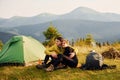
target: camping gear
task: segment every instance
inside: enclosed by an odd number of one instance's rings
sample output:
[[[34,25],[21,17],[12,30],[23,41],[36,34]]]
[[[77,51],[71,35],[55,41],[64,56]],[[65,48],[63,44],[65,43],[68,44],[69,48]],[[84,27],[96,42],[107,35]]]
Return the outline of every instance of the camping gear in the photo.
[[[19,64],[26,65],[35,61],[42,60],[43,60],[45,56],[44,52],[45,48],[40,42],[31,37],[21,36],[15,36],[11,38],[3,47],[2,51],[0,53],[0,65],[3,64]]]

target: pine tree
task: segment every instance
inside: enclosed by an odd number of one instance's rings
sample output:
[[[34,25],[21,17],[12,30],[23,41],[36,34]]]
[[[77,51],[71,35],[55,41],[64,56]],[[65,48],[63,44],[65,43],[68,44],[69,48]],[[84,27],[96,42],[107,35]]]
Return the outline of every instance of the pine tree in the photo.
[[[103,46],[106,46],[106,44],[107,43],[103,42]]]
[[[72,39],[71,44],[73,47],[75,43],[74,40],[74,39]]]
[[[59,36],[62,36],[58,31],[52,24],[53,23],[51,23],[47,30],[43,32],[44,35],[46,39],[43,43],[45,46],[50,46],[54,44],[54,39]]]
[[[96,45],[101,48],[102,46],[102,44],[100,42],[96,42]]]
[[[91,45],[93,46],[93,43],[95,43],[95,41],[92,35],[91,34],[87,34],[86,38],[85,42],[86,40],[86,45],[92,46]]]
[[[0,52],[3,46],[3,44],[1,40],[0,41]]]
[[[106,42],[107,46],[111,46],[110,45],[109,41]]]

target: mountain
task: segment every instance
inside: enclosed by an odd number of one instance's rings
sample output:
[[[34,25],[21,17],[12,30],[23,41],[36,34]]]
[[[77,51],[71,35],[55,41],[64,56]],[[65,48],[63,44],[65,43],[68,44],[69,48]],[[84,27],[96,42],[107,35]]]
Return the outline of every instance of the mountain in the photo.
[[[10,19],[6,19],[0,18],[0,27],[4,27],[1,25],[5,24],[6,21]]]
[[[120,30],[119,32],[120,28],[120,22],[104,22],[96,21],[82,20],[70,19],[72,20],[68,19],[67,19],[65,20],[56,20],[52,22],[56,27],[60,33],[62,33],[64,37],[70,40],[75,39],[82,37],[82,38],[86,36],[88,34],[92,34],[94,38],[98,41],[112,41],[110,42],[117,40],[119,40],[120,38]],[[31,36],[41,41],[44,41],[45,39],[43,34],[43,30],[44,32],[48,27],[50,24],[50,22],[46,22],[46,23],[37,24],[33,25],[26,25],[24,26],[11,28],[6,31],[17,33],[23,35]]]
[[[120,14],[110,13],[102,13],[86,7],[80,7],[78,8],[77,8],[74,10],[68,13],[62,15],[58,15],[46,13],[43,13],[35,16],[29,17],[25,17],[15,16],[9,19],[2,19],[1,17],[0,22],[0,27],[17,27],[17,26],[19,27],[23,25],[30,25],[44,23],[56,20],[72,19],[87,20],[97,21],[110,22],[120,22]]]
[[[30,17],[21,17],[15,16],[9,19],[4,19],[0,18],[0,31],[5,32],[11,33],[17,35],[24,35],[31,36],[41,41],[45,40],[45,38],[43,34],[43,30],[44,31],[47,29],[51,22],[52,22],[55,27],[56,25],[56,27],[60,33],[62,33],[64,37],[70,40],[72,39],[76,39],[81,37],[85,37],[87,33],[88,34],[92,34],[96,40],[101,41],[113,41],[118,40],[120,39],[119,34],[120,36],[120,14],[110,13],[102,13],[89,8],[84,7],[80,7],[68,13],[61,15],[57,15],[45,13],[38,15]],[[1,35],[2,37],[6,37],[7,36]]]
[[[84,7],[80,7],[66,14],[60,16],[62,17],[59,18],[66,19],[74,19],[87,20],[100,21],[110,22],[115,21],[120,21],[120,14],[110,13],[102,13],[89,8]]]
[[[0,32],[0,41],[1,39],[3,43],[6,43],[11,37],[17,35],[15,34],[3,32]]]
[[[38,24],[50,21],[54,20],[58,18],[58,16],[56,15],[45,13],[31,17],[23,17],[15,16],[9,19],[2,19],[1,17],[0,22],[0,27],[14,27],[23,25],[27,25]]]

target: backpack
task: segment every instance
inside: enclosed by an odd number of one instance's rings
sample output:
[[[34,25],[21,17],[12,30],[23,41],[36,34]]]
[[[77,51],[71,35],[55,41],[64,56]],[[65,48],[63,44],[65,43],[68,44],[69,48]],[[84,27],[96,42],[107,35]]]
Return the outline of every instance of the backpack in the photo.
[[[103,59],[102,55],[95,52],[92,52],[88,54],[86,58],[86,62],[85,65],[86,69],[100,69],[102,67],[103,63]]]

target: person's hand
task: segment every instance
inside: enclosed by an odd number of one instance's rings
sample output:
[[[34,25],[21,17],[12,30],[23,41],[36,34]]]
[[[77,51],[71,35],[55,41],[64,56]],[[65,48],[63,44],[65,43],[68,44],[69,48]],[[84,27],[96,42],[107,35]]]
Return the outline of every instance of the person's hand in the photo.
[[[50,55],[54,58],[57,58],[57,54],[54,52]]]
[[[73,51],[72,54],[71,52],[69,57],[72,59],[75,55],[75,53]]]

